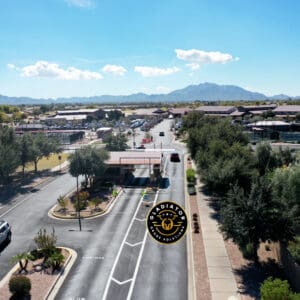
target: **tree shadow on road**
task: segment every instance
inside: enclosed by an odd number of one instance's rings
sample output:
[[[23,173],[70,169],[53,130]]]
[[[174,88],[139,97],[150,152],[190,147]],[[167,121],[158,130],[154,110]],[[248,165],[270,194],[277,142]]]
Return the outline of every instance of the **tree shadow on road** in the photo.
[[[8,183],[2,186],[0,190],[0,204],[10,204],[11,200],[15,197],[20,194],[26,194],[30,192],[35,192],[39,189],[34,187],[46,179],[50,177],[54,178],[62,174],[61,172],[51,172],[49,169],[44,171],[38,171],[37,173],[31,172],[26,173],[25,178],[22,177],[21,173],[18,173],[12,177],[12,180]]]

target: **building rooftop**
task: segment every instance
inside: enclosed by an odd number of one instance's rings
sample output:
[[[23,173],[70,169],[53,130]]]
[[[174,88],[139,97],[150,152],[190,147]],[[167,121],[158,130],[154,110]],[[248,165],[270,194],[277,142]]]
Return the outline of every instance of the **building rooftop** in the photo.
[[[248,124],[247,127],[260,126],[290,126],[290,123],[285,122],[281,121],[259,121],[257,122]]]
[[[190,107],[187,107],[183,108],[173,108],[168,111],[172,114],[184,114],[192,111],[194,109],[188,108]]]
[[[291,112],[296,113],[300,112],[300,105],[281,105],[283,106],[279,106],[273,110],[275,113],[278,112]]]
[[[197,108],[196,109],[196,110],[205,112],[210,113],[210,112],[214,112],[229,113],[236,109],[235,108],[234,106],[201,106]]]
[[[123,151],[119,152],[110,152],[110,157],[106,162],[106,164],[111,165],[154,165],[161,164],[161,154],[162,153],[153,151],[154,152],[146,151]]]
[[[61,110],[57,111],[58,116],[59,115],[63,115],[78,114],[78,113],[82,114],[86,114],[93,113],[97,112],[99,109],[78,109],[76,110]]]
[[[47,119],[50,120],[54,119],[55,120],[60,119],[64,119],[68,121],[77,120],[84,120],[88,117],[87,116],[86,114],[81,114],[83,115],[56,115],[55,117],[49,118]]]

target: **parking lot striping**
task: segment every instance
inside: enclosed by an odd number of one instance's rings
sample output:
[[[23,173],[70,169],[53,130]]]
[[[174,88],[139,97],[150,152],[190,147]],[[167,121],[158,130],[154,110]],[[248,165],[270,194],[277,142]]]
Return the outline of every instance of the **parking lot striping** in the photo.
[[[130,242],[125,242],[125,244],[131,247],[134,247],[142,244],[144,242],[142,241],[140,242],[138,242],[134,244],[128,243]]]
[[[112,278],[111,280],[118,284],[118,285],[122,285],[132,281],[132,279],[130,279],[123,281],[119,281],[113,277]]]
[[[126,300],[130,300],[133,292],[133,290],[135,283],[137,275],[141,261],[141,260],[143,253],[146,242],[147,236],[148,236],[148,232],[146,228],[144,236],[142,243],[142,246],[140,250],[140,251],[136,265],[134,273],[132,280]],[[155,205],[157,201],[159,193],[159,191],[157,191],[155,197],[153,205]]]
[[[105,300],[107,296],[110,283],[113,277],[113,274],[116,268],[116,266],[118,262],[125,243],[135,219],[140,207],[143,200],[143,196],[142,196],[136,209],[133,217],[129,225],[125,235],[123,239],[118,252],[109,276],[107,283],[105,287],[104,294],[102,299]]]

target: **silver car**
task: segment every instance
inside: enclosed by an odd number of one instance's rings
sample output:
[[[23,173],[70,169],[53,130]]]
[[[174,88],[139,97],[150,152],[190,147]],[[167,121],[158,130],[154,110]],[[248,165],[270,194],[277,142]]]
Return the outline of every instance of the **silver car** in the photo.
[[[11,239],[11,228],[9,224],[5,221],[0,220],[0,244],[4,243],[5,242],[9,242]]]

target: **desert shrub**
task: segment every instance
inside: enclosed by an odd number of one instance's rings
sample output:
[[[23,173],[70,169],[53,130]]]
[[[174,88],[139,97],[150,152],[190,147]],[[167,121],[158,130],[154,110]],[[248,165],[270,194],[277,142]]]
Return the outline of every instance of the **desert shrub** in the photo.
[[[55,253],[57,237],[55,234],[54,227],[51,234],[48,234],[46,229],[40,229],[37,235],[34,239],[35,242],[37,246],[43,254],[44,258],[45,261],[54,251]]]
[[[67,199],[63,196],[62,195],[58,197],[57,201],[58,203],[62,208],[63,209],[65,210],[67,205]]]
[[[52,268],[52,272],[56,271],[54,270],[59,270],[65,259],[63,255],[60,250],[61,249],[56,249],[56,251],[52,253],[50,257],[48,257],[47,261],[45,263],[47,267],[51,267]]]
[[[115,197],[113,198],[117,197],[118,193],[117,190],[113,190],[111,195],[113,196],[111,197]]]
[[[187,169],[186,172],[186,177],[188,182],[194,182],[196,181],[195,170],[190,168],[191,169]]]
[[[101,204],[101,203],[103,200],[99,197],[95,197],[91,199],[90,202],[91,203],[94,205],[94,209],[96,209],[99,204]]]
[[[29,293],[31,289],[31,283],[29,278],[25,276],[14,276],[13,278],[12,276],[9,282],[9,289],[11,293],[15,296],[24,296],[29,295]]]
[[[291,292],[290,293],[290,288],[289,284],[287,280],[282,280],[278,278],[274,279],[270,277],[269,278],[265,280],[262,284],[260,288],[261,300],[289,300]]]
[[[35,249],[31,251],[30,254],[32,255],[33,259],[34,260],[38,259],[43,258],[43,254],[41,250]]]

